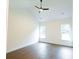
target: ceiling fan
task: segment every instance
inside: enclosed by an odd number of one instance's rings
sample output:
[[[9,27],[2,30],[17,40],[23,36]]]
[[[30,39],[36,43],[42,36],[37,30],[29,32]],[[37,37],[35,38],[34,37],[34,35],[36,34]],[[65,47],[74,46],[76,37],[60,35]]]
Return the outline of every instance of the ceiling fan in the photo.
[[[40,0],[40,7],[36,6],[35,6],[38,10],[39,8],[39,13],[43,11],[44,10],[49,10],[49,8],[43,8],[42,5],[42,0]]]

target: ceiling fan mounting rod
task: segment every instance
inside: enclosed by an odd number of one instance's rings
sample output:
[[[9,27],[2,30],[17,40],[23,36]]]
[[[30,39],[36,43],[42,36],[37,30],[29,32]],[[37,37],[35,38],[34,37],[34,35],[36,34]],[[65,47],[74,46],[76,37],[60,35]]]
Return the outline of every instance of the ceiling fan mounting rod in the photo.
[[[43,1],[41,0],[40,0],[41,2]]]
[[[40,2],[40,7],[42,10],[42,0],[40,0],[41,4]]]

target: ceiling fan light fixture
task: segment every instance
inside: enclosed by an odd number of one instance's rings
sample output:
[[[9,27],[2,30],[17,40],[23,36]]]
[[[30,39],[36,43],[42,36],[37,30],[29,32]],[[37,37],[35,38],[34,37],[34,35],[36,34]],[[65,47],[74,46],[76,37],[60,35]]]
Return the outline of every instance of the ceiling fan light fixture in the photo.
[[[43,12],[43,10],[41,9],[38,10],[41,12]]]
[[[49,8],[43,8],[42,5],[42,0],[40,0],[40,7],[36,6],[35,6],[38,10],[39,8],[39,13],[44,11],[45,10],[49,10]]]

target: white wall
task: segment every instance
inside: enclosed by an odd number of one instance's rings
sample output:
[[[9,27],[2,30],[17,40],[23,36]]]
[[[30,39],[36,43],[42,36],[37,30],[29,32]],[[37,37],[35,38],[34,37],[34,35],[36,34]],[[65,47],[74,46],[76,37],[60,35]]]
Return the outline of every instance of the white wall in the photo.
[[[46,31],[47,35],[46,33],[47,37],[46,35],[47,39],[41,39],[42,42],[46,42],[50,43],[59,44],[63,45],[72,46],[72,43],[71,42],[61,41],[61,31],[60,33],[61,24],[70,24],[72,28],[72,19],[70,18],[66,18],[64,19],[60,19],[46,22],[45,24],[47,28]]]
[[[29,45],[32,44],[36,43],[38,40],[38,31],[37,26],[38,26],[36,22],[34,20],[29,13],[23,11],[22,14],[20,11],[10,10],[9,11],[9,15],[8,19],[9,17],[8,22],[8,26],[7,39],[7,52],[10,52],[15,50]],[[35,35],[34,36],[34,34],[35,34]],[[36,37],[36,35],[37,35],[37,36]]]

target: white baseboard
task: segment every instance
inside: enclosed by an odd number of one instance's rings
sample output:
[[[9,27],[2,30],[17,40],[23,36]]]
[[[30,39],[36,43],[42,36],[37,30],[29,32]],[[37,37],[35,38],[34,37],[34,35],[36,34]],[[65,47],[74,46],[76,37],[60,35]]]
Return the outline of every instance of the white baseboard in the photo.
[[[21,47],[14,48],[10,50],[9,50],[5,53],[9,53],[16,50],[20,49],[24,47],[26,47],[33,44],[37,43],[38,42],[33,42],[25,45],[19,46]]]
[[[51,41],[47,41],[43,40],[45,41],[41,41],[39,42],[44,42],[54,44],[66,46],[73,47],[73,44],[67,44],[69,45],[65,44],[64,44],[57,42],[55,42],[55,43]]]

